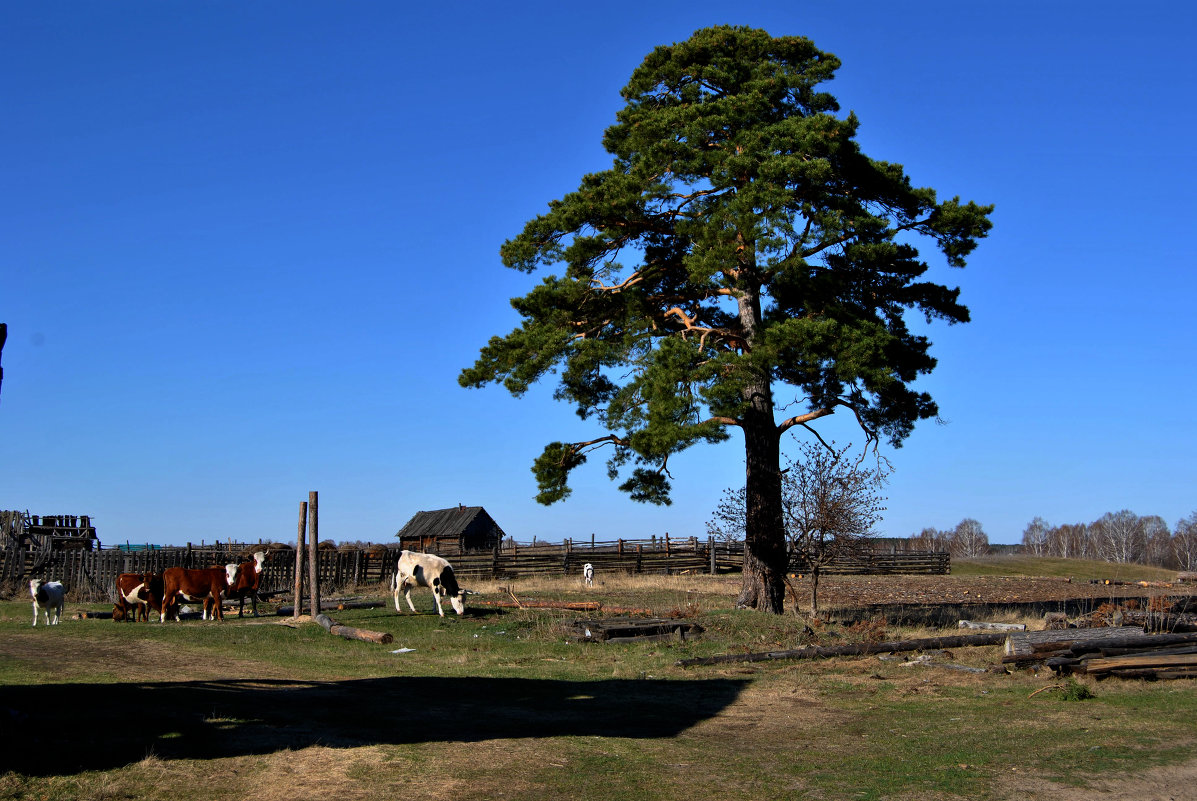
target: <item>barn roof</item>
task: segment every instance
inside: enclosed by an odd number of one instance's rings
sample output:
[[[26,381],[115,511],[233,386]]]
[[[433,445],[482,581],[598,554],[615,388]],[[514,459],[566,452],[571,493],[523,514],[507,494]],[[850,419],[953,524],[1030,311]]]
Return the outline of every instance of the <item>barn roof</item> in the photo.
[[[476,520],[498,529],[497,525],[482,506],[459,506],[446,509],[417,512],[399,531],[396,536],[400,538],[419,537],[453,538],[461,536]],[[500,528],[500,538],[503,536]]]

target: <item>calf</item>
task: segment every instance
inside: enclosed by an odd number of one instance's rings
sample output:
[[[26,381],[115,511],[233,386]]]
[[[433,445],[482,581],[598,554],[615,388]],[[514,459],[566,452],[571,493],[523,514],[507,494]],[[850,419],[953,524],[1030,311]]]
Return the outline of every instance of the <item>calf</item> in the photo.
[[[590,563],[586,563],[583,567],[584,582],[586,586],[593,586],[594,572],[594,566]]]
[[[116,583],[117,600],[113,612],[113,620],[129,620],[148,621],[148,612],[151,607],[158,612],[161,620],[165,613],[163,607],[163,577],[150,572],[144,573],[123,573],[118,575]],[[135,617],[130,617],[131,611]]]
[[[444,559],[436,555],[412,552],[403,550],[398,560],[396,572],[392,582],[392,590],[396,612],[401,611],[398,595],[402,592],[412,613],[416,611],[410,597],[411,587],[422,586],[430,588],[433,592],[436,609],[439,615],[444,617],[441,601],[441,596],[447,596],[455,612],[460,615],[464,613],[464,591],[459,587],[452,566]]]
[[[251,599],[253,616],[258,618],[257,604],[266,555],[263,551],[253,553],[253,561],[248,561],[237,564],[226,564],[226,573],[229,586],[229,590],[226,596],[230,600],[235,598],[240,601],[239,612],[239,617],[243,617],[244,602],[247,597]]]
[[[212,619],[224,620],[220,594],[227,591],[229,586],[226,568],[188,569],[177,567],[167,568],[163,575],[163,593],[162,608],[165,610],[182,601],[203,602],[203,619],[209,619],[209,605],[213,606],[211,612]],[[165,615],[160,615],[161,622]]]
[[[33,599],[32,603],[33,617],[32,625],[36,627],[39,609],[44,613],[47,625],[58,625],[63,608],[65,591],[61,582],[38,579],[30,580],[30,592]],[[54,612],[53,618],[51,621],[50,612],[52,608]]]

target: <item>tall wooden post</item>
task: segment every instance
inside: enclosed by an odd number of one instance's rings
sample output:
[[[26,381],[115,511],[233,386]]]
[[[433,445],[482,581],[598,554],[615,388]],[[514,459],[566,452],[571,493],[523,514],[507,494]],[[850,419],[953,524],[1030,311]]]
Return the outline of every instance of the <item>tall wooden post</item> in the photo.
[[[306,544],[307,502],[300,502],[295,565],[293,619],[297,619],[302,613],[303,583],[303,569]]]
[[[317,491],[310,491],[309,496],[308,508],[309,520],[309,572],[311,613],[313,617],[320,613],[320,601],[318,585],[319,573],[318,550],[318,495]]]

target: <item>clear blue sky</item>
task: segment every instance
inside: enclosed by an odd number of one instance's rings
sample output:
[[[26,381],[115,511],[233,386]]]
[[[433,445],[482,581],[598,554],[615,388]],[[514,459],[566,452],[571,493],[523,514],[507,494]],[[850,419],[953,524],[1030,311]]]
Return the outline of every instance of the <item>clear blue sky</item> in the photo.
[[[539,281],[501,267],[498,246],[588,173],[611,164],[600,144],[630,73],[654,46],[685,39],[699,27],[726,23],[809,37],[844,62],[829,90],[860,117],[865,153],[904,165],[916,184],[996,206],[994,229],[962,271],[940,271],[938,280],[960,284],[974,322],[931,330],[940,368],[922,384],[938,399],[946,425],[924,422],[897,452],[883,533],[898,537],[976,517],[994,542],[1015,542],[1035,515],[1056,523],[1087,522],[1122,508],[1174,522],[1197,509],[1194,214],[1197,9],[1191,3],[1036,2],[674,2],[413,4],[385,2],[13,2],[0,6],[0,321],[9,324],[0,407],[0,508],[93,516],[104,543],[294,539],[299,502],[320,491],[322,538],[385,541],[417,510],[480,504],[517,540],[701,535],[722,488],[743,483],[741,441],[698,448],[672,463],[676,503],[664,509],[631,503],[607,480],[601,457],[575,475],[573,497],[553,507],[537,506],[530,463],[547,441],[593,435],[545,385],[517,401],[500,389],[462,390],[455,379],[487,340],[518,323],[507,301]],[[831,420],[827,436],[860,444],[848,421]]]

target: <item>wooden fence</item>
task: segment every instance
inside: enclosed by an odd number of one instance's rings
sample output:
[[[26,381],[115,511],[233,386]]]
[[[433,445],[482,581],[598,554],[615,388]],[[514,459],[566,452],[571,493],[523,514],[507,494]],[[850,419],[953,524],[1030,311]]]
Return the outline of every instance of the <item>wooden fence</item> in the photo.
[[[538,576],[580,575],[584,564],[593,564],[597,573],[664,574],[739,572],[743,564],[743,544],[697,539],[654,538],[647,540],[619,540],[611,542],[577,542],[567,539],[560,544],[516,545],[491,553],[452,555],[454,570],[463,581]],[[217,546],[131,550],[57,551],[31,561],[29,555],[13,549],[0,551],[0,576],[11,591],[20,591],[15,585],[35,576],[61,580],[78,601],[114,601],[115,579],[121,572],[161,572],[169,567],[209,567],[238,561],[239,555],[259,548],[252,544],[231,543]],[[378,546],[365,550],[320,550],[318,561],[318,580],[323,592],[338,592],[350,587],[389,584],[401,549],[397,546]],[[845,558],[823,568],[824,575],[867,574],[949,574],[951,557],[945,552],[908,553],[867,553]],[[294,587],[295,560],[293,549],[261,546],[269,555],[262,584],[263,592],[285,594]],[[810,568],[797,559],[790,563],[790,572],[805,573]]]

